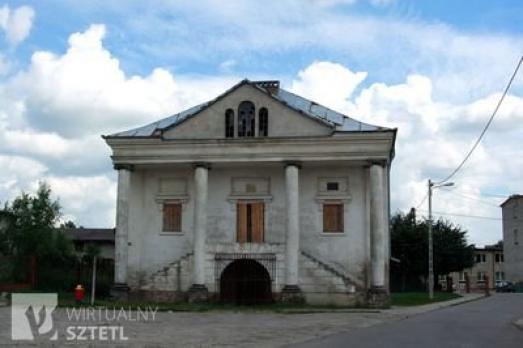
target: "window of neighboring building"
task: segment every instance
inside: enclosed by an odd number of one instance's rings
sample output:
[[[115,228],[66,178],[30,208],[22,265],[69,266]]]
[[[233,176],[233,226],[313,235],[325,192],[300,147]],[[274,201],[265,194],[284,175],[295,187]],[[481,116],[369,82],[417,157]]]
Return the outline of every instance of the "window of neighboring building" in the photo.
[[[498,263],[503,263],[504,261],[504,255],[502,254],[496,254],[495,258],[495,262]]]
[[[486,262],[486,255],[484,254],[476,254],[476,263],[482,263]]]
[[[249,101],[244,101],[239,104],[238,111],[238,137],[254,137],[255,133],[255,107],[253,103]]]
[[[517,245],[519,244],[518,235],[518,231],[516,228],[513,233],[514,235],[514,244]]]
[[[234,137],[234,111],[231,109],[227,109],[225,113],[225,137],[230,138]]]
[[[505,279],[504,272],[495,272],[495,280],[497,281],[501,281]]]
[[[459,273],[459,280],[460,282],[464,282],[465,280],[465,271],[464,273],[463,271]]]
[[[344,208],[343,203],[323,203],[323,233],[344,233]]]
[[[163,223],[162,232],[181,232],[182,214],[181,215],[182,209],[182,203],[163,203]]]
[[[264,107],[260,109],[259,114],[259,136],[263,136],[264,137],[268,136],[268,109]]]
[[[477,281],[480,282],[484,282],[485,280],[485,272],[480,271],[480,272],[477,273]]]
[[[237,205],[237,243],[264,243],[264,202],[239,202]]]

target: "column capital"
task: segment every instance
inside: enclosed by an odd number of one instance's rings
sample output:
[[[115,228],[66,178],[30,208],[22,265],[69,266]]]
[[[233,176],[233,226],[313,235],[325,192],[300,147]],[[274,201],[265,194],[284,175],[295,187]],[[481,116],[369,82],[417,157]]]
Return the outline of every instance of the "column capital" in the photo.
[[[293,166],[299,168],[297,169],[301,169],[302,165],[302,162],[300,161],[284,161],[284,166],[285,168],[289,166]]]
[[[368,160],[367,163],[366,167],[369,168],[374,165],[376,165],[384,167],[387,165],[387,161],[385,160]]]
[[[117,170],[124,170],[133,171],[134,169],[134,165],[126,163],[114,163],[113,166],[114,169]]]
[[[206,169],[209,170],[211,169],[211,164],[207,162],[195,162],[191,164],[194,170],[195,169],[201,167]]]

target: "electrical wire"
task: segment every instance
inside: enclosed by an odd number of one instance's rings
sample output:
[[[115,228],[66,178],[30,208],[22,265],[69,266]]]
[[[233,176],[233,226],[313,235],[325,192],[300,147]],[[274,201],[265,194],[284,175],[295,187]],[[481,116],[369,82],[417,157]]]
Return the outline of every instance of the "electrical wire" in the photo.
[[[419,209],[420,206],[425,202],[428,197],[428,192],[421,201],[416,207],[415,209],[417,209],[415,210]]]
[[[439,182],[435,183],[437,185],[443,184],[452,178],[463,166],[470,157],[476,148],[479,144],[489,127],[497,113],[514,80],[523,61],[523,57],[522,55],[504,91],[493,112],[483,130],[478,138],[468,153],[460,164],[447,177]]]
[[[460,197],[475,201],[490,206],[498,208],[500,208],[500,206],[484,200],[465,194],[458,192],[442,187],[438,188],[440,189],[454,195],[460,196]]]
[[[484,219],[491,220],[501,221],[502,219],[500,218],[485,216],[472,215],[462,214],[450,213],[433,211],[432,213],[436,215],[451,216],[461,217],[470,218]],[[429,211],[423,210],[419,210],[425,213],[426,213]]]

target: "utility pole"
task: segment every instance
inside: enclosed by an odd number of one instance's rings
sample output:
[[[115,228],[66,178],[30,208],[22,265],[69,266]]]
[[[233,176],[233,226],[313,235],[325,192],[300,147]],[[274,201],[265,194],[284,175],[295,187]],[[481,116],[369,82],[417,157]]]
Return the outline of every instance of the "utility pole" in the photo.
[[[428,183],[428,212],[429,216],[428,237],[428,279],[429,295],[429,299],[432,300],[434,296],[433,290],[434,288],[434,283],[433,260],[433,244],[432,227],[433,223],[432,218],[432,191],[433,183],[429,178]]]
[[[429,298],[431,301],[434,297],[434,280],[433,257],[433,228],[432,205],[432,190],[439,187],[446,186],[452,186],[455,184],[451,182],[446,183],[442,182],[435,184],[428,178],[428,218],[429,222],[428,231],[428,276]]]
[[[97,257],[95,254],[93,257],[93,267],[92,276],[91,295],[91,305],[94,305],[95,299],[96,281],[96,275],[97,261]]]

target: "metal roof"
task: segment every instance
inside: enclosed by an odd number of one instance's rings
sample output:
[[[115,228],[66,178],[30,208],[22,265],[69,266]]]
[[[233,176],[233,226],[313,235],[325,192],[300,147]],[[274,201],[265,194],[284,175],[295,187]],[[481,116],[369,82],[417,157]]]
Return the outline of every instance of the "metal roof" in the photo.
[[[361,122],[346,115],[340,113],[307,99],[280,88],[278,81],[255,81],[243,80],[213,100],[195,106],[176,114],[144,126],[129,130],[112,134],[107,136],[109,138],[126,137],[147,137],[160,136],[163,130],[174,127],[189,118],[197,114],[242,85],[248,84],[256,88],[290,108],[311,118],[321,121],[334,128],[335,131],[345,132],[376,131],[390,130],[390,128],[381,127]]]

